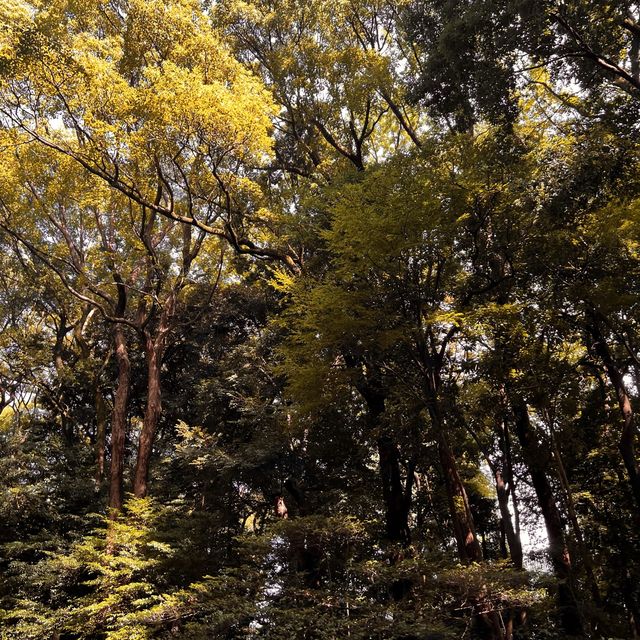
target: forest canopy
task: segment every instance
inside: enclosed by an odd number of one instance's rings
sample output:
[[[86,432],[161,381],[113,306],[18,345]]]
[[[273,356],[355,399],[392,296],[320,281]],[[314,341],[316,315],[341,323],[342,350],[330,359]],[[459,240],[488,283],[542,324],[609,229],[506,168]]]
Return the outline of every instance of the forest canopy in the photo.
[[[296,639],[303,640],[542,640],[556,638],[640,638],[640,466],[636,412],[640,400],[640,5],[624,0],[79,0],[0,0],[0,639],[5,640]]]

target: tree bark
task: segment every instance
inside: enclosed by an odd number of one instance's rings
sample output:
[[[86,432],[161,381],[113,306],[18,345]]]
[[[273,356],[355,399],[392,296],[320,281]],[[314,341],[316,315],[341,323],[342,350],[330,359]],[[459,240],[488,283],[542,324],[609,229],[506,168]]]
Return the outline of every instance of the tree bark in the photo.
[[[573,588],[571,560],[569,550],[565,540],[563,523],[555,501],[554,493],[546,474],[550,459],[550,453],[544,450],[536,438],[530,422],[527,405],[518,399],[511,398],[511,402],[515,421],[517,435],[522,449],[522,456],[531,476],[532,482],[545,523],[549,544],[549,554],[554,573],[558,581],[558,602],[563,629],[568,636],[583,636],[583,627]]]
[[[161,360],[163,351],[162,346],[148,338],[146,344],[147,370],[147,400],[142,430],[140,434],[137,459],[134,477],[133,492],[136,497],[145,497],[148,492],[148,485],[149,467],[152,454],[153,444],[158,423],[162,410],[160,375]]]
[[[143,333],[147,367],[147,399],[142,429],[140,434],[137,459],[134,475],[133,492],[136,497],[145,497],[148,492],[148,486],[149,470],[155,436],[162,409],[161,368],[167,337],[172,326],[172,322],[178,295],[185,281],[180,280],[166,297],[154,336],[146,330]]]
[[[109,506],[115,512],[121,511],[123,502],[123,478],[125,439],[127,420],[128,401],[130,389],[130,366],[124,329],[121,324],[115,324],[113,329],[116,359],[118,370],[118,379],[112,414],[111,435],[111,456]]]

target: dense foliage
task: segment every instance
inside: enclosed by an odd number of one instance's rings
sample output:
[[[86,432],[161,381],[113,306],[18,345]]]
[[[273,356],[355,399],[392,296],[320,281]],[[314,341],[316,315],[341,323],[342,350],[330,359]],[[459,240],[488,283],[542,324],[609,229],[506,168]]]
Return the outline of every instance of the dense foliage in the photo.
[[[638,3],[561,0],[218,0],[0,0],[0,637],[4,640],[244,639],[248,638],[393,640],[597,638],[640,638],[640,465],[635,411],[640,402],[640,19]]]

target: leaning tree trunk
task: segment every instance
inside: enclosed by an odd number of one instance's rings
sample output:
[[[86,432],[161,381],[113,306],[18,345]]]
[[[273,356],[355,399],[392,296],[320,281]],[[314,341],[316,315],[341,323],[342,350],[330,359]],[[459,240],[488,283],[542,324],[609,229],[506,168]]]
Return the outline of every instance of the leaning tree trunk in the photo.
[[[458,472],[456,460],[444,431],[441,427],[437,433],[439,459],[444,477],[450,513],[452,520],[455,537],[460,558],[464,562],[480,562],[482,558],[482,550],[475,531],[475,526],[466,491]]]
[[[601,596],[594,572],[593,560],[585,542],[581,527],[575,507],[573,495],[561,453],[554,435],[554,431],[552,421],[547,411],[545,417],[550,431],[552,450],[558,476],[564,495],[568,516],[571,523],[578,549],[582,558],[584,565],[586,577],[586,581],[592,594],[594,602],[597,606],[601,606]]]
[[[550,461],[550,454],[539,443],[531,426],[527,406],[524,402],[512,398],[512,406],[518,439],[522,449],[522,456],[531,476],[532,482],[545,523],[549,544],[549,553],[554,573],[558,581],[558,601],[563,629],[568,636],[583,636],[583,627],[573,588],[573,579],[570,553],[565,540],[563,523],[555,499],[554,493],[546,474]]]
[[[113,331],[114,335],[115,353],[118,371],[118,378],[112,414],[111,429],[111,457],[109,503],[110,508],[116,512],[121,510],[123,502],[123,477],[125,442],[128,402],[131,381],[130,376],[130,366],[124,329],[121,324],[115,324]]]
[[[619,448],[627,473],[636,504],[640,509],[640,470],[635,451],[635,442],[637,435],[634,416],[630,398],[627,392],[622,373],[615,363],[608,344],[601,331],[598,319],[594,316],[589,330],[594,340],[593,346],[596,353],[602,361],[611,384],[614,389],[623,420],[622,431],[619,442]]]
[[[462,562],[482,562],[482,550],[476,534],[473,516],[470,507],[467,494],[458,471],[455,456],[448,441],[437,395],[437,384],[433,381],[427,390],[428,410],[437,441],[440,463],[444,478],[450,514],[459,555]]]

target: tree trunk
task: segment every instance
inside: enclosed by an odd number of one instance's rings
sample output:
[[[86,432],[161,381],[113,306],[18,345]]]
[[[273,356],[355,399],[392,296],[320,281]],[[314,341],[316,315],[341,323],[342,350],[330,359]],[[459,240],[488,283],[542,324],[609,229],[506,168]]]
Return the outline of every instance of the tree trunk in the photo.
[[[149,467],[152,454],[153,444],[158,423],[162,410],[160,375],[161,371],[162,345],[148,338],[146,342],[147,372],[147,400],[142,430],[140,434],[137,459],[134,477],[133,492],[136,497],[145,497],[148,492],[148,485]]]
[[[447,437],[438,399],[438,375],[430,375],[427,380],[427,406],[437,441],[439,457],[444,479],[450,513],[460,560],[464,562],[482,562],[482,550],[476,534],[474,522],[465,488],[458,473],[456,460]]]
[[[442,356],[437,354],[429,354],[428,348],[422,343],[418,345],[425,368],[425,400],[433,431],[436,438],[441,468],[444,478],[450,514],[459,556],[462,562],[482,562],[482,550],[476,535],[474,522],[465,488],[458,473],[456,460],[446,434],[446,427],[442,414],[439,396],[441,384],[440,371],[442,364]]]
[[[566,503],[567,511],[573,530],[577,545],[583,560],[585,569],[586,580],[593,597],[594,603],[599,606],[601,605],[601,597],[599,589],[593,569],[593,560],[587,548],[575,508],[573,495],[560,451],[553,433],[553,426],[550,419],[547,416],[552,442],[552,450],[560,483],[563,490]]]
[[[411,503],[411,489],[413,481],[412,472],[407,474],[406,490],[404,490],[401,477],[400,462],[397,445],[391,435],[383,429],[382,419],[385,409],[385,397],[375,384],[368,381],[364,381],[357,386],[367,405],[369,426],[372,431],[383,432],[377,441],[379,457],[379,465],[385,513],[386,534],[390,541],[408,545],[410,541],[410,531],[408,520]]]
[[[124,327],[120,324],[115,324],[113,328],[116,360],[118,369],[118,379],[112,414],[111,435],[111,458],[109,504],[110,508],[116,512],[121,510],[123,502],[123,475],[125,440],[129,391],[130,391],[130,363],[128,355]]]
[[[64,342],[67,331],[66,322],[66,312],[60,311],[59,321],[56,325],[56,340],[53,348],[54,364],[58,380],[58,387],[55,402],[59,412],[62,434],[65,441],[68,445],[72,445],[74,441],[73,424],[69,411],[65,401],[64,386],[66,367],[63,356]]]
[[[549,452],[545,450],[536,439],[529,417],[527,405],[522,401],[511,399],[517,434],[522,450],[522,456],[531,476],[532,482],[545,523],[549,544],[549,553],[554,573],[558,581],[558,602],[562,625],[566,634],[570,636],[583,636],[583,627],[573,589],[570,552],[566,544],[562,520],[555,501],[553,490],[546,474],[550,459]]]
[[[450,512],[459,555],[460,559],[464,562],[480,562],[482,558],[482,551],[475,532],[474,523],[465,489],[458,472],[456,461],[445,434],[444,429],[436,426],[437,432],[439,457],[444,477]]]
[[[502,520],[512,562],[516,569],[523,569],[523,553],[520,533],[518,507],[513,479],[513,475],[511,455],[511,445],[508,431],[504,418],[499,422],[498,431],[498,437],[501,454],[501,466],[494,469],[497,496]],[[511,495],[514,513],[515,527],[509,509],[509,495]]]
[[[181,278],[170,291],[164,301],[163,307],[154,337],[145,329],[143,333],[147,367],[147,399],[142,429],[140,434],[137,459],[134,475],[133,492],[136,497],[145,497],[148,492],[149,469],[157,427],[162,411],[161,368],[167,337],[171,328],[178,296],[184,282]]]
[[[389,435],[383,435],[378,440],[378,447],[383,494],[386,510],[386,530],[388,538],[392,541],[406,545],[410,544],[410,531],[408,523],[408,519],[410,504],[410,495],[406,497],[401,477],[400,464],[397,445]],[[407,477],[408,484],[412,481]]]
[[[632,639],[637,640],[640,636],[640,604],[636,595],[637,589],[637,585],[632,578],[628,568],[624,572],[624,577],[622,581],[623,585],[623,599],[628,612],[628,618]]]
[[[508,501],[508,494],[502,472],[497,466],[494,473],[498,503],[501,516],[502,528],[508,544],[511,560],[516,569],[523,569],[523,552],[520,538],[515,531],[509,510]]]
[[[504,447],[505,462],[505,466],[503,471],[505,479],[508,485],[512,504],[514,519],[514,528],[518,541],[521,541],[520,517],[519,506],[517,496],[515,480],[515,475],[513,469],[513,464],[510,433],[506,425],[503,421],[503,436],[502,443]]]
[[[505,527],[504,520],[502,517],[499,522],[499,540],[500,554],[502,559],[506,559],[510,557],[507,547],[506,532]]]
[[[95,445],[96,467],[96,474],[95,478],[97,487],[99,488],[104,477],[105,457],[105,448],[106,428],[108,413],[108,408],[101,389],[98,383],[96,383],[95,392],[96,424],[96,440]]]
[[[640,469],[636,457],[635,449],[636,429],[633,410],[630,399],[625,386],[622,373],[617,366],[614,360],[609,347],[600,329],[598,320],[593,313],[590,331],[594,340],[593,346],[596,353],[603,362],[609,379],[615,391],[623,421],[623,426],[619,444],[619,448],[629,479],[631,487],[637,506],[640,507]]]

